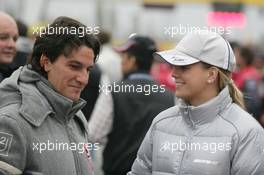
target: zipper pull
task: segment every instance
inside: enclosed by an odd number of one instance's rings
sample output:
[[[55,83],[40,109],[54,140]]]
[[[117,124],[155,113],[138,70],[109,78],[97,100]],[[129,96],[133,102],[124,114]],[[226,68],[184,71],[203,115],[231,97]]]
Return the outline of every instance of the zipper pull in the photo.
[[[91,155],[89,150],[87,146],[87,144],[84,144],[85,155],[86,155],[88,163],[87,166],[88,164],[88,170],[90,174],[91,172],[91,175],[94,175],[94,168]]]

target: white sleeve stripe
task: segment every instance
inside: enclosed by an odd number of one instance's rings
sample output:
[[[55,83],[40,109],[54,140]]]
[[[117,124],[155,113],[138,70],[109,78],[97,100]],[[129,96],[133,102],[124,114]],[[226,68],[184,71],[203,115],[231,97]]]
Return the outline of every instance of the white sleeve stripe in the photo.
[[[2,161],[0,161],[0,169],[1,169],[8,172],[9,173],[16,175],[18,175],[22,174],[22,171],[15,167]]]

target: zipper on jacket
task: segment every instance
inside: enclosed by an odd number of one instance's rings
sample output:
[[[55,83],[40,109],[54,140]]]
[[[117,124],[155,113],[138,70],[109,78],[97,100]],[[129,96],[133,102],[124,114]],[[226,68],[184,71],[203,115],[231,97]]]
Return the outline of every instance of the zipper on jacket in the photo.
[[[186,150],[184,150],[182,154],[181,160],[180,163],[179,171],[179,175],[181,174],[183,162],[185,155]],[[192,124],[192,122],[189,115],[189,108],[187,105],[187,107],[184,112],[185,112],[185,114],[188,118],[188,119]],[[187,137],[187,139],[184,143],[188,142],[186,143],[190,142],[188,141],[189,139],[189,134]]]
[[[188,151],[191,138],[192,138],[190,134],[189,136],[188,134],[186,142],[184,143],[187,144],[186,148],[183,152],[180,164],[179,171],[179,175],[183,174],[182,173],[182,169],[184,158],[185,160],[186,151]]]
[[[195,125],[191,118],[190,112],[188,111],[190,110],[189,107],[190,106],[187,106],[184,112],[184,113],[187,117],[190,123],[192,128],[194,128]]]
[[[72,153],[74,158],[75,166],[76,174],[78,175],[82,175],[81,172],[80,164],[79,164],[77,152],[72,150],[71,151]],[[66,131],[70,144],[74,142],[72,142],[73,140],[71,138],[71,136],[68,129],[69,129],[68,123],[70,122],[65,122],[67,123],[64,123]]]
[[[194,123],[191,119],[191,116],[189,111],[189,107],[187,107],[185,113],[186,111],[186,114],[191,124],[191,131],[192,132],[188,133],[187,139],[185,143],[186,144],[187,142],[187,146],[183,153],[180,164],[179,171],[179,175],[183,174],[181,173],[182,169],[183,161],[185,157],[186,151],[188,151],[189,146],[191,138],[192,138],[193,132],[194,127],[195,129],[195,125]]]
[[[188,116],[191,123],[191,128],[194,129],[195,128],[195,124],[192,119],[191,113],[189,111],[189,107],[188,110]]]

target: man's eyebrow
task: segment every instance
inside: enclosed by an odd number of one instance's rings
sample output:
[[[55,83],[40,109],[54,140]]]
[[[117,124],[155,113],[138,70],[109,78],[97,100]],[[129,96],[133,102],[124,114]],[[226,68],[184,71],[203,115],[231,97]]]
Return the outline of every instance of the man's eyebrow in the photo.
[[[71,60],[67,63],[73,64],[77,64],[81,66],[84,65],[78,61],[74,60]]]
[[[93,68],[94,67],[94,63],[93,65],[91,65],[87,68]]]
[[[7,35],[10,36],[8,35],[12,36],[12,34],[11,34],[7,32],[0,32],[0,35]],[[18,34],[13,35],[15,36],[18,36]]]
[[[78,61],[74,60],[71,60],[67,63],[72,64],[77,64],[77,65],[82,67],[84,65]],[[94,63],[93,65],[91,65],[87,68],[90,69],[94,67]]]
[[[1,36],[5,36],[10,34],[4,33],[0,33]]]

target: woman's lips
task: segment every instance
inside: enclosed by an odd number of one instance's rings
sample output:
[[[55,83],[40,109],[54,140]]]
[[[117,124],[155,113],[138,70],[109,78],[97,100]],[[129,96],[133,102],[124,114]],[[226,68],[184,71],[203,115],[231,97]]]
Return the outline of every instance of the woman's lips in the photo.
[[[177,81],[176,79],[175,83],[177,88],[178,87],[183,86],[185,83],[182,81]]]

